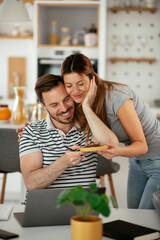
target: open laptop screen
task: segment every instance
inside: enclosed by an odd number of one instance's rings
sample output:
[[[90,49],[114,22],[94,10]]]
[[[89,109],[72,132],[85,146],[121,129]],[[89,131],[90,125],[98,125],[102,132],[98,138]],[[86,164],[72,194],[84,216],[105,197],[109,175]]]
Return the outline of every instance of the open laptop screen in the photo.
[[[45,226],[62,225],[69,225],[71,217],[76,215],[75,209],[69,204],[68,205],[64,204],[58,209],[56,208],[57,204],[57,199],[58,195],[65,189],[41,189],[39,190],[32,190],[28,191],[28,196],[25,209],[25,212],[18,213],[14,213],[14,216],[23,227]],[[102,194],[103,193],[105,192],[105,188],[99,188],[98,193]],[[96,216],[99,213],[95,213]]]

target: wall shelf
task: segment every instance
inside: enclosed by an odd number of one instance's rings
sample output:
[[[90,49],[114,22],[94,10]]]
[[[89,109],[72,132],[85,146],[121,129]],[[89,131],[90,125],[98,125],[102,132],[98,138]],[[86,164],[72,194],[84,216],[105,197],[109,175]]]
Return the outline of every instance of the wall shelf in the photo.
[[[152,63],[156,62],[156,59],[154,58],[109,58],[109,60],[111,63],[124,62],[138,62],[139,63],[144,62],[152,64]]]
[[[87,4],[84,0],[81,4],[75,1],[73,3],[62,1],[58,3],[58,1],[56,2],[52,1],[45,3],[45,1],[41,2],[39,1],[37,5],[36,3],[37,19],[37,46],[39,47],[43,46],[48,45],[48,47],[56,47],[56,45],[54,45],[50,44],[50,29],[49,22],[54,19],[58,21],[58,29],[59,29],[56,34],[59,36],[58,45],[63,47],[63,45],[59,45],[61,41],[62,36],[61,29],[64,26],[68,26],[70,30],[69,29],[69,34],[72,40],[75,33],[78,39],[80,38],[80,42],[82,42],[82,33],[80,33],[85,26],[88,27],[92,25],[90,24],[94,24],[98,30],[97,33],[97,43],[99,39],[99,19],[100,19],[99,15],[101,3],[101,1],[93,3],[88,1]],[[72,47],[72,45],[70,46],[64,46],[67,47]],[[83,45],[79,47],[85,47]],[[83,13],[83,19],[82,16],[82,11]],[[73,17],[68,17],[68,16],[72,16]],[[73,47],[75,47],[74,44]]]
[[[50,44],[39,44],[38,47],[41,48],[52,48],[50,47],[59,48],[86,48],[97,49],[98,48],[98,44],[97,46],[92,46],[78,45],[62,45],[58,44],[60,45],[56,44],[58,45]]]
[[[17,35],[19,36],[5,35],[0,35],[0,39],[33,39],[33,35],[23,36]]]
[[[114,13],[116,13],[120,11],[139,11],[137,12],[147,11],[153,13],[155,13],[157,10],[157,8],[145,8],[131,7],[126,7],[128,8],[124,7],[113,7],[108,9]]]
[[[33,4],[35,0],[23,0],[24,3],[32,3]],[[0,0],[0,3],[4,1],[2,0]]]

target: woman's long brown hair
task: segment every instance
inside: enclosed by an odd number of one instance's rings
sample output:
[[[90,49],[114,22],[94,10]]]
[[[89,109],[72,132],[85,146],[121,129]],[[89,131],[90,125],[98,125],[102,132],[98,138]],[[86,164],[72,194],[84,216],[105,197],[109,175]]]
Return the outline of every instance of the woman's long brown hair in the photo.
[[[97,116],[107,125],[107,121],[106,102],[105,100],[106,96],[106,87],[108,92],[108,96],[111,89],[113,89],[113,84],[119,84],[117,83],[102,80],[94,71],[91,61],[84,55],[80,53],[76,53],[67,57],[63,62],[61,68],[61,76],[64,77],[66,73],[67,74],[74,72],[75,72],[81,75],[83,74],[87,76],[91,79],[95,76],[95,80],[97,87],[97,94],[95,100],[93,104],[92,109]],[[87,132],[87,140],[88,138],[90,133],[90,129],[82,108],[82,104],[80,103],[81,104],[76,104],[75,115],[75,123],[77,127],[79,125],[81,129],[85,132]]]

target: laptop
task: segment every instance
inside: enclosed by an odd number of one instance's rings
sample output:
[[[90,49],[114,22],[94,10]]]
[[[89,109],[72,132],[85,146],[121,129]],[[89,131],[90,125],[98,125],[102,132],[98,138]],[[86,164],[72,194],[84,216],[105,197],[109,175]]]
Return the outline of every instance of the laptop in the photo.
[[[73,208],[71,204],[62,204],[60,208],[58,209],[56,208],[57,202],[57,198],[61,191],[65,190],[63,189],[41,189],[37,190],[32,190],[28,191],[28,195],[25,210],[24,212],[20,212],[14,213],[15,219],[19,222],[22,227],[29,227],[44,226],[65,225],[70,225],[70,218],[73,216],[77,215],[74,208]],[[99,188],[98,191],[99,194],[105,193],[105,188]],[[98,215],[100,214],[95,212],[94,215]]]

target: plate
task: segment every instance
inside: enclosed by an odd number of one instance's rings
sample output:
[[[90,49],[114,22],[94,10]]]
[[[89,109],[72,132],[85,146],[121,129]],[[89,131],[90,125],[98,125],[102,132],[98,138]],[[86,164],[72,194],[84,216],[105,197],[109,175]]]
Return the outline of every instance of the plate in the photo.
[[[85,152],[90,151],[95,151],[108,149],[108,145],[101,145],[99,146],[95,146],[91,147],[91,146],[79,148],[81,149],[79,150]]]

